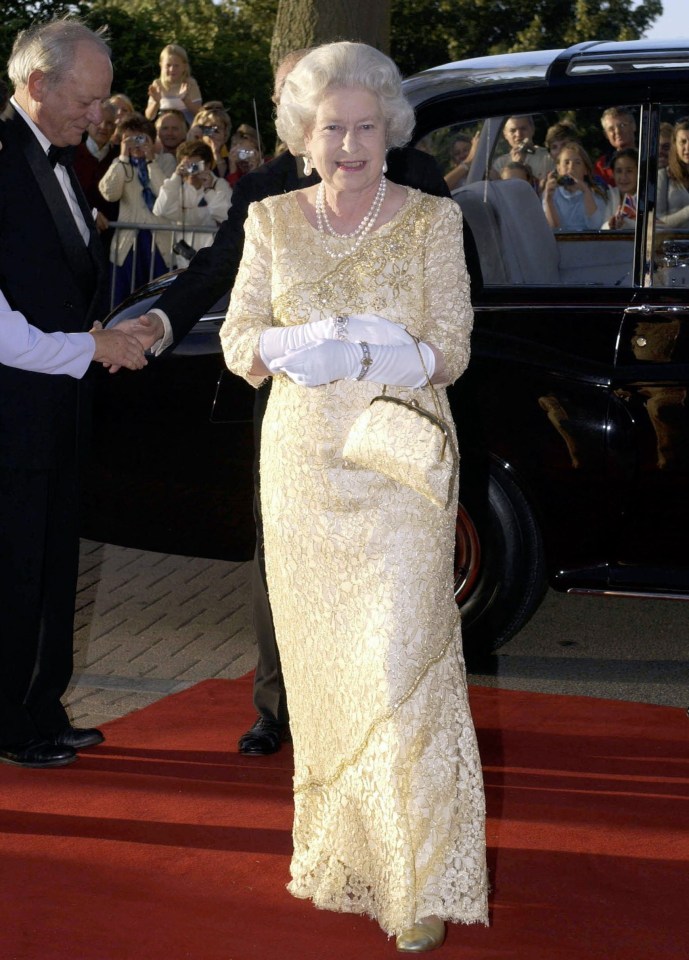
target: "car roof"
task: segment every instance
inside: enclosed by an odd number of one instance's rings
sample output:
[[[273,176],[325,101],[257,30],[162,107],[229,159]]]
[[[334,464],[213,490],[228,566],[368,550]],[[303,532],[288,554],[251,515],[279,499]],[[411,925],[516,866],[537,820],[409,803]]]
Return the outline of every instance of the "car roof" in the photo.
[[[405,94],[414,106],[422,100],[489,87],[492,91],[504,87],[546,87],[559,85],[571,77],[584,76],[588,78],[608,74],[635,76],[644,73],[686,70],[689,65],[689,40],[643,40],[623,42],[591,41],[577,44],[566,49],[500,54],[454,62],[428,69],[404,81]]]

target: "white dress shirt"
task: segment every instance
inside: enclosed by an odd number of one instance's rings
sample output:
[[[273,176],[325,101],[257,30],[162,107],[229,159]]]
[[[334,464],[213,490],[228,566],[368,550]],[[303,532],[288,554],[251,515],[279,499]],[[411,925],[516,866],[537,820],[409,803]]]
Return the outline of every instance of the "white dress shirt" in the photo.
[[[84,375],[93,357],[95,350],[95,340],[88,332],[67,334],[62,332],[46,333],[31,325],[19,311],[12,311],[4,294],[0,290],[0,363],[6,365],[29,371],[52,374],[65,374],[78,379]]]

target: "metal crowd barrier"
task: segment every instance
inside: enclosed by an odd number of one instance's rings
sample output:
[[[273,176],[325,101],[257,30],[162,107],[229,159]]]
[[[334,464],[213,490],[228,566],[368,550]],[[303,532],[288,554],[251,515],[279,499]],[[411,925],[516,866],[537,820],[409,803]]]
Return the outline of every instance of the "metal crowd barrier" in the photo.
[[[215,234],[219,226],[195,226],[164,223],[157,224],[122,221],[118,220],[110,223],[108,228],[114,231],[111,242],[111,251],[116,249],[119,232],[126,229],[135,231],[132,253],[133,262],[136,263],[139,237],[139,231],[150,231],[150,258],[149,281],[154,279],[154,257],[155,233],[173,233],[171,246],[175,245],[179,240],[184,240],[187,235],[203,233]],[[112,272],[110,288],[110,311],[115,307],[115,294],[116,272],[120,268],[111,261]],[[136,288],[136,274],[133,269],[129,292],[133,293]]]

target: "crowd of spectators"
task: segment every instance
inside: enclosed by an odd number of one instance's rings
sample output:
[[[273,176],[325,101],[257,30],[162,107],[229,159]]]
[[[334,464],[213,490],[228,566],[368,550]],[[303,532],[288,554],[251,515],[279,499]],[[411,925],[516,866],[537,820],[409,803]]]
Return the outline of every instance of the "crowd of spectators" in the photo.
[[[633,228],[637,213],[637,189],[639,170],[636,117],[631,109],[613,105],[602,112],[600,122],[607,144],[593,160],[582,144],[582,137],[574,122],[566,116],[546,129],[543,147],[534,141],[536,125],[532,116],[512,116],[504,122],[495,154],[485,167],[478,171],[479,179],[520,179],[530,184],[542,202],[545,218],[554,231],[622,230]],[[660,226],[689,228],[689,117],[674,123],[660,123],[658,142],[658,222]],[[477,177],[472,169],[481,135],[479,124],[474,131],[455,133],[449,145],[448,169],[444,179],[453,193]]]
[[[96,225],[111,262],[113,302],[120,302],[132,289],[175,266],[186,266],[194,251],[212,242],[214,229],[227,217],[233,187],[244,174],[257,168],[264,159],[257,130],[243,122],[234,132],[230,115],[220,100],[203,101],[198,82],[193,78],[186,50],[177,44],[167,44],[160,54],[160,75],[149,85],[147,101],[140,112],[127,94],[118,91],[103,102],[101,123],[89,126],[86,139],[75,149],[74,168],[96,220]],[[5,84],[0,81],[0,114],[10,95]],[[132,225],[114,230],[112,224],[119,222]]]
[[[235,183],[264,162],[259,135],[251,125],[242,122],[233,132],[231,117],[220,100],[204,100],[198,83],[193,77],[185,49],[169,43],[160,54],[160,75],[149,85],[147,102],[142,113],[124,92],[113,93],[104,103],[101,122],[88,128],[88,137],[76,150],[73,166],[96,218],[96,224],[113,266],[112,287],[116,303],[134,288],[172,267],[185,267],[196,249],[212,242],[212,232],[227,216]],[[599,120],[608,145],[593,162],[584,148],[575,124],[565,117],[546,130],[543,147],[534,142],[535,126],[533,116],[513,116],[506,119],[501,133],[505,148],[483,175],[498,179],[521,179],[530,184],[542,200],[544,213],[553,229],[623,229],[632,226],[636,215],[636,182],[638,174],[635,115],[629,108],[614,106],[604,110]],[[677,124],[662,123],[659,138],[658,214],[666,225],[689,225],[689,124],[683,121]],[[449,146],[449,168],[444,177],[451,192],[466,184],[480,138],[480,128],[472,134],[456,133]],[[8,88],[0,82],[0,113],[8,99]],[[111,224],[117,222],[138,225],[119,228],[114,238]]]

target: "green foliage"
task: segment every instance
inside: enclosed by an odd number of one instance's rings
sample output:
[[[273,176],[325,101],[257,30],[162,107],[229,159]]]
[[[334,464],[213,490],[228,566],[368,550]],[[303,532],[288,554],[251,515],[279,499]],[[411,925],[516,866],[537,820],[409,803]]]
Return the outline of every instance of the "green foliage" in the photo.
[[[5,76],[7,61],[17,34],[35,21],[40,22],[64,16],[75,11],[75,5],[57,0],[31,0],[31,2],[22,2],[22,0],[4,0],[0,25],[0,76]]]
[[[276,5],[276,0],[246,0],[242,3],[215,3],[211,0],[179,0],[175,3],[161,3],[157,0],[93,0],[88,5],[87,21],[93,26],[107,23],[110,29],[115,71],[113,89],[127,92],[141,111],[146,105],[148,85],[159,75],[159,57],[161,49],[168,43],[178,43],[186,49],[194,76],[199,83],[204,100],[215,99],[223,101],[237,125],[242,122],[255,124],[252,99],[256,100],[260,127],[268,140],[271,127],[271,109],[270,96],[272,81],[269,60],[270,31],[265,27],[265,19]]]
[[[662,12],[662,0],[643,0],[636,7],[635,0],[392,0],[391,55],[405,75],[448,61],[505,52],[524,50],[560,48],[585,40],[623,40],[638,39]]]
[[[199,83],[203,99],[221,99],[230,112],[235,126],[242,122],[254,124],[254,98],[257,106],[260,128],[270,148],[273,134],[271,93],[272,77],[269,59],[270,42],[278,0],[222,0],[217,4],[210,0],[172,0],[166,3],[159,0],[81,0],[77,4],[46,0],[24,3],[19,0],[5,0],[4,21],[0,29],[0,56],[5,64],[17,32],[35,21],[44,21],[70,13],[79,15],[93,28],[107,24],[113,53],[114,76],[113,91],[128,93],[139,111],[145,108],[149,84],[159,75],[159,51],[170,42],[180,43],[187,51],[193,74]]]
[[[160,49],[174,41],[185,47],[204,99],[220,99],[227,105],[235,123],[254,122],[252,98],[256,99],[261,130],[269,143],[272,131],[270,94],[272,83],[269,56],[278,0],[116,0],[81,0],[73,4],[52,0],[5,0],[0,35],[0,56],[5,63],[15,34],[29,23],[77,11],[92,27],[109,24],[115,69],[114,90],[127,92],[140,110],[145,107],[148,86],[157,75]],[[564,47],[583,40],[626,40],[639,38],[662,12],[662,0],[610,0],[392,0],[391,54],[405,75],[448,61],[508,51]],[[313,0],[316,5],[330,0]]]

